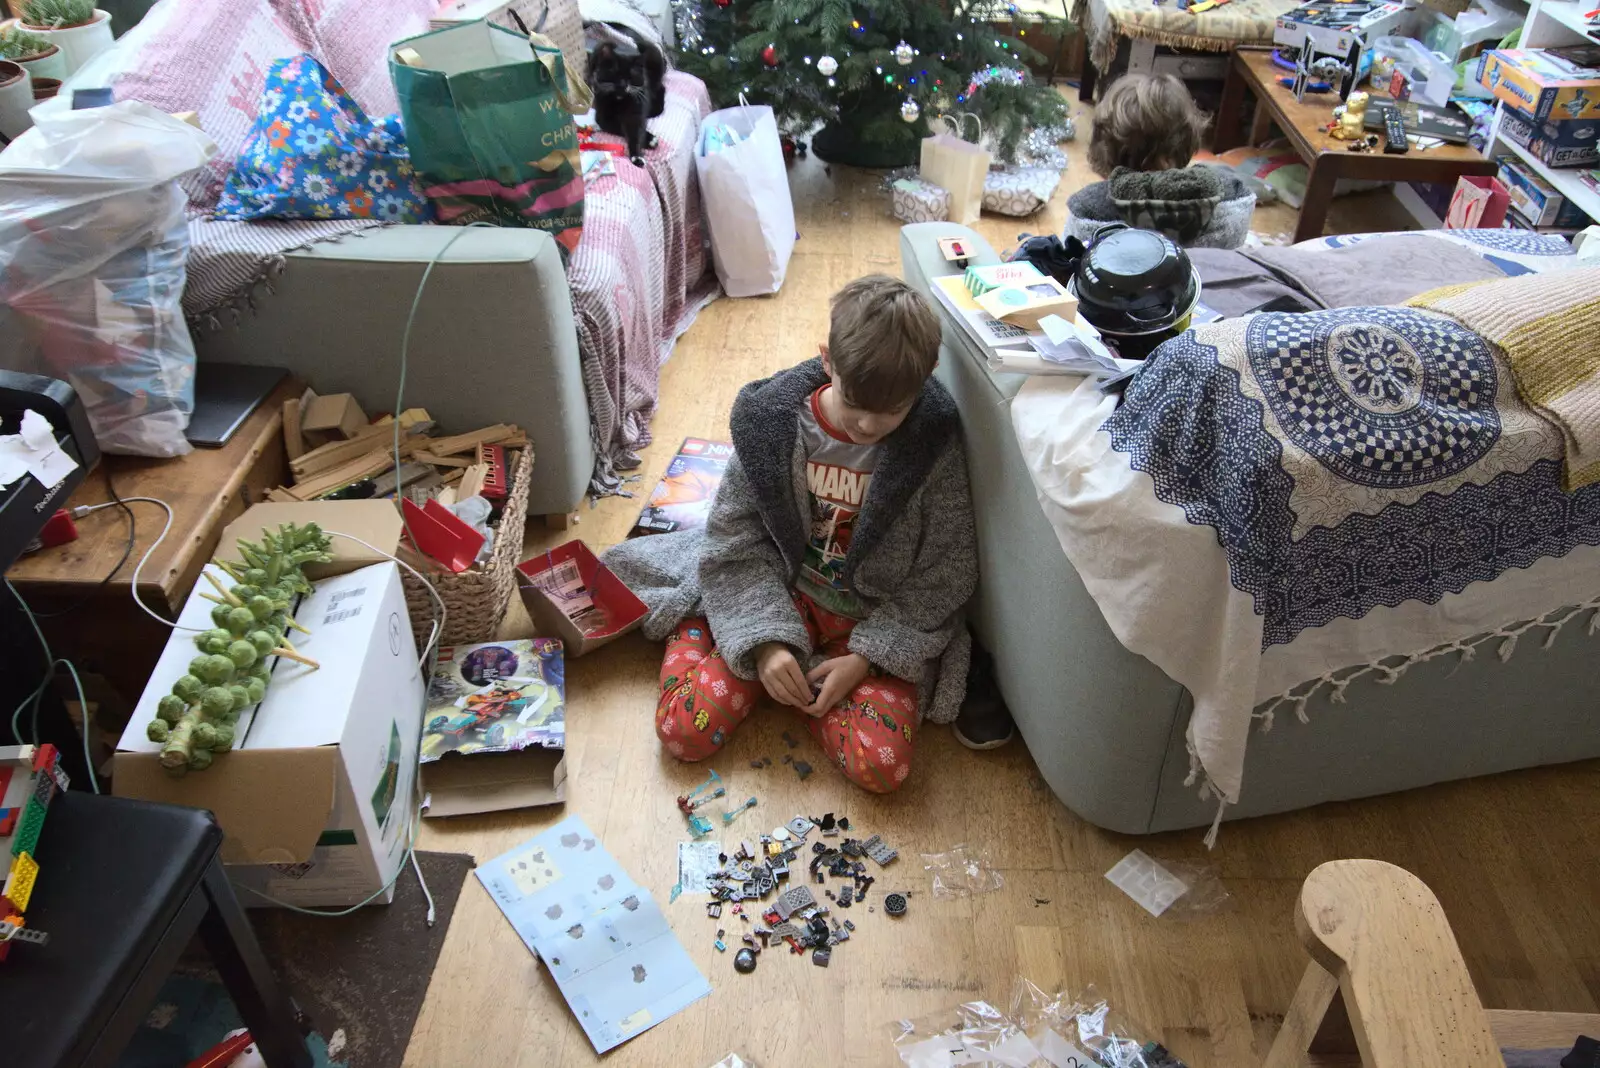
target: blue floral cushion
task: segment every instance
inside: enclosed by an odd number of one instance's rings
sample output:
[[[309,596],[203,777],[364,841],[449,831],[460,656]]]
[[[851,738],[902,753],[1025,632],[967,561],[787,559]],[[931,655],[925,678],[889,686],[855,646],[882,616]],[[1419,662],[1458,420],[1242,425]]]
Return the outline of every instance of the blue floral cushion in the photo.
[[[270,218],[309,219],[376,219],[389,222],[414,223],[433,221],[433,209],[417,181],[406,148],[399,116],[390,115],[371,121],[334,78],[315,58],[304,55],[275,61],[267,76],[257,117],[225,184],[214,217],[235,220]]]

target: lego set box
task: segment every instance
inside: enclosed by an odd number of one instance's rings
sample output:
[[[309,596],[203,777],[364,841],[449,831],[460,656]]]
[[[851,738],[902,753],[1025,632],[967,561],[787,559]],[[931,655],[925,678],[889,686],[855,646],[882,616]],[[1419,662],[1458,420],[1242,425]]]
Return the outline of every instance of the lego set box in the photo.
[[[565,696],[563,642],[552,638],[531,638],[441,648],[430,685],[421,752],[423,786],[429,798],[428,816],[449,816],[558,803],[565,798]]]
[[[245,905],[345,906],[393,899],[393,883],[414,836],[416,772],[425,687],[397,565],[386,561],[320,580],[292,611],[311,633],[297,640],[298,651],[318,667],[279,658],[262,702],[240,714],[233,751],[218,753],[211,767],[175,777],[160,764],[160,746],[144,734],[157,704],[196,656],[192,633],[211,627],[211,603],[202,596],[206,582],[192,592],[112,759],[116,794],[211,809],[225,833],[222,860]]]

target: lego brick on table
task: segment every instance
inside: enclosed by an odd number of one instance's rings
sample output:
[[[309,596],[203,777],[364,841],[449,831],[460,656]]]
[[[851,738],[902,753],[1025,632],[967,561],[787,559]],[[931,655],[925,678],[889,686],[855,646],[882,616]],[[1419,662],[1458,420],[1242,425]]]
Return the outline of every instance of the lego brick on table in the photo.
[[[39,868],[30,855],[23,853],[13,858],[9,873],[3,891],[5,897],[16,905],[22,912],[26,911]]]

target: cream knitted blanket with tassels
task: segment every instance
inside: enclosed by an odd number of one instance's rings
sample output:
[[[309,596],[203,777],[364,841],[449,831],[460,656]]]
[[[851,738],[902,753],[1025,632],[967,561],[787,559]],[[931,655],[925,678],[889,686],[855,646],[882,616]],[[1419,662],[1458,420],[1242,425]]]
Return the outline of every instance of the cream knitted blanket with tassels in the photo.
[[[1499,348],[1510,366],[1523,401],[1561,428],[1565,442],[1564,488],[1569,492],[1600,481],[1600,267],[1583,267],[1563,271],[1441,288],[1416,296],[1407,304],[1447,315]]]

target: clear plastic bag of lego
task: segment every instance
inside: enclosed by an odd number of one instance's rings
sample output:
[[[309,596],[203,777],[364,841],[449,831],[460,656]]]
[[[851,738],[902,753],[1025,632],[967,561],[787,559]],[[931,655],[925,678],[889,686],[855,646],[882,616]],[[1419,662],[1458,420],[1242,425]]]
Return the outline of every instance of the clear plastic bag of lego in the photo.
[[[894,1046],[901,1062],[909,1068],[951,1068],[955,1066],[979,1065],[1000,1068],[1030,1068],[1041,1063],[1039,1050],[1014,1020],[987,1001],[974,1001],[916,1019],[901,1019],[892,1025]]]
[[[1105,874],[1107,878],[1153,916],[1171,916],[1186,918],[1211,915],[1230,906],[1230,896],[1213,868],[1207,864],[1173,860],[1157,860],[1137,849],[1132,851]]]
[[[1060,991],[1048,993],[1021,976],[1014,985],[1008,1018],[1020,1028],[1039,1053],[1037,1068],[1186,1068],[1183,1062],[1116,1013],[1092,985],[1077,996]]]
[[[102,108],[40,112],[32,129],[19,136],[0,157],[0,366],[69,381],[82,399],[100,447],[105,451],[167,457],[190,451],[184,434],[193,405],[194,346],[181,308],[189,246],[184,194],[174,179],[205,164],[217,152],[214,143],[197,128],[140,102],[125,101]]]
[[[756,1062],[738,1052],[731,1052],[723,1058],[708,1068],[758,1068]]]
[[[1003,877],[992,867],[987,850],[958,843],[945,853],[921,854],[925,870],[931,873],[933,882],[933,894],[936,899],[958,898],[998,890],[1004,885]]]
[[[1144,1033],[1118,1016],[1092,986],[1080,994],[1044,991],[1024,977],[1016,978],[1008,1008],[1004,1011],[985,1001],[970,1002],[913,1020],[903,1019],[892,1024],[893,1043],[901,1062],[909,1068],[953,1068],[957,1066],[991,1066],[995,1068],[1187,1068],[1161,1045],[1145,1037]]]

